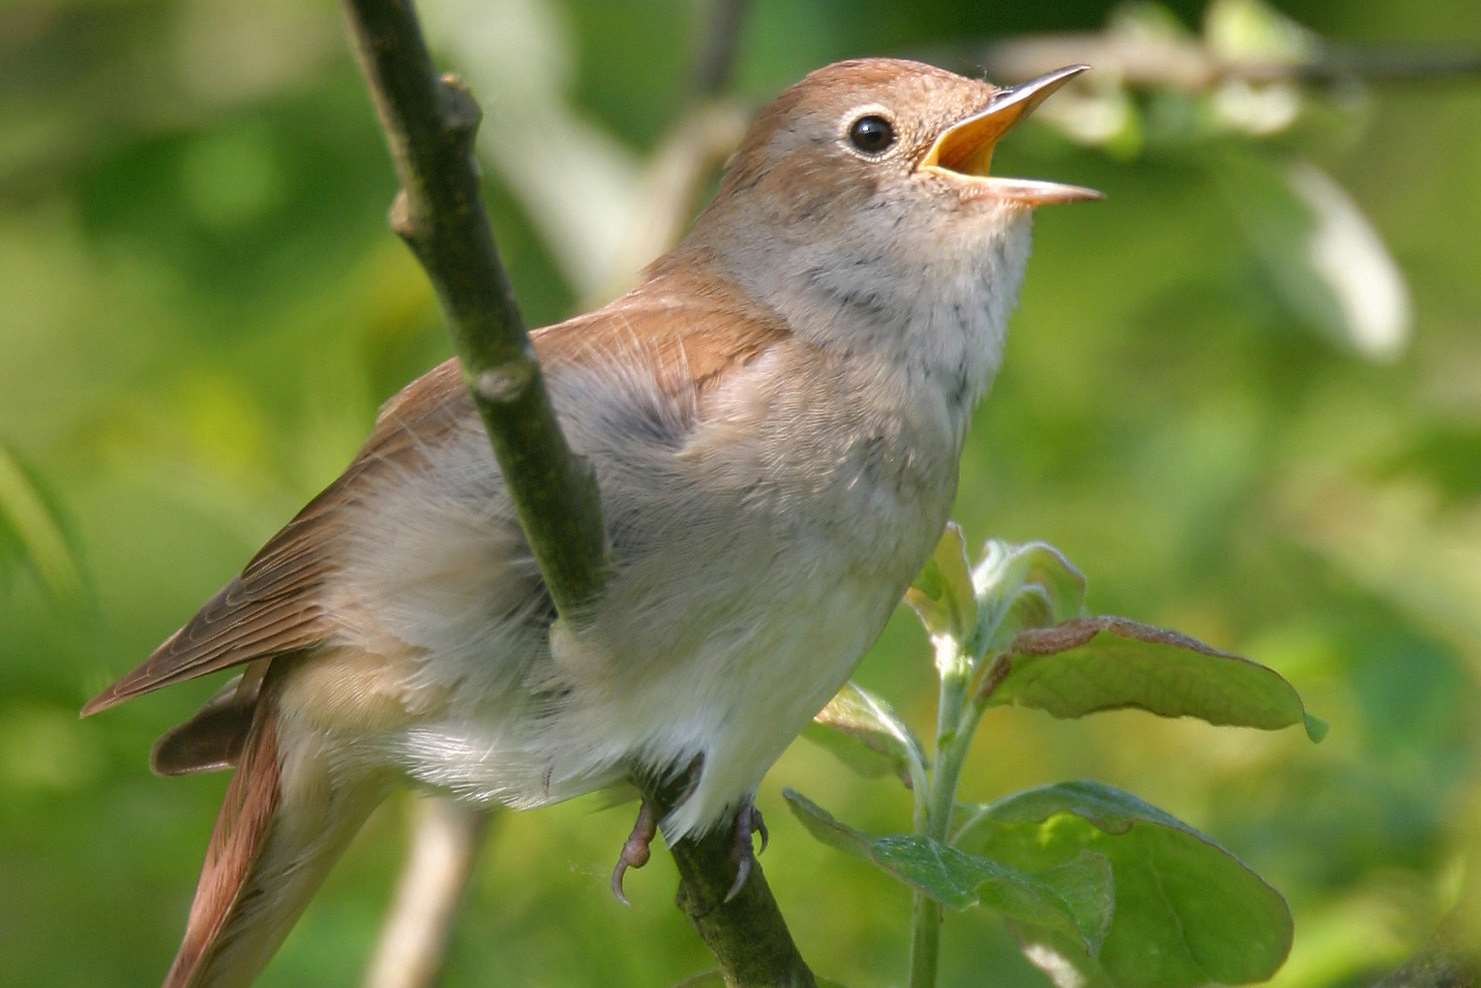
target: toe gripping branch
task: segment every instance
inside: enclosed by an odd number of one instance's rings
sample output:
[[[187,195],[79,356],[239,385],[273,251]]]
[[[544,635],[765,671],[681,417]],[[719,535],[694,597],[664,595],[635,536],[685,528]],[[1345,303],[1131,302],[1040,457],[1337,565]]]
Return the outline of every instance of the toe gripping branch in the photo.
[[[732,854],[736,862],[736,875],[722,902],[729,903],[742,891],[752,871],[757,853],[763,853],[769,843],[769,833],[762,814],[749,799],[738,811],[734,821]],[[760,836],[761,844],[760,852],[755,851],[753,844],[753,833]]]
[[[623,881],[628,868],[643,868],[651,857],[651,843],[658,831],[658,814],[652,802],[644,798],[641,803],[636,820],[620,851],[611,878],[611,891],[615,898],[624,905],[632,905],[624,892]]]
[[[635,822],[620,851],[610,879],[610,888],[615,898],[626,906],[631,904],[625,893],[624,878],[629,868],[638,869],[644,867],[651,858],[651,845],[659,830],[659,821],[664,813],[655,801],[645,796],[641,802]],[[735,876],[722,901],[728,904],[742,891],[754,868],[756,855],[753,843],[753,835],[761,838],[760,854],[764,852],[769,843],[769,833],[763,817],[750,797],[739,806],[733,821],[731,856],[735,864]],[[698,784],[703,767],[703,756],[697,756],[681,776],[682,788],[673,806],[680,805],[691,796]]]
[[[769,843],[769,832],[761,813],[749,799],[739,809],[734,818],[732,834],[732,856],[735,862],[735,876],[723,900],[728,904],[742,891],[753,869],[757,853],[764,853]],[[651,843],[657,835],[659,814],[653,802],[645,798],[641,803],[635,822],[619,853],[610,881],[611,892],[620,903],[631,905],[625,893],[623,882],[628,868],[641,869],[651,858]],[[753,840],[758,835],[761,841],[760,852],[755,851]]]

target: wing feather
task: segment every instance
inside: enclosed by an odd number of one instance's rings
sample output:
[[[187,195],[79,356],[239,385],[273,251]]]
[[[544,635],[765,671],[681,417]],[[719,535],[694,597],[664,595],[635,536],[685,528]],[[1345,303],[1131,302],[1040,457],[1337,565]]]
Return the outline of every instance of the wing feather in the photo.
[[[81,712],[85,717],[141,694],[251,660],[305,652],[324,642],[334,628],[323,608],[324,590],[334,578],[346,511],[372,484],[398,471],[411,470],[475,414],[455,359],[447,360],[406,387],[383,406],[370,438],[346,471],[269,541],[242,571],[136,668],[87,703]],[[739,292],[716,292],[711,283],[700,288],[684,273],[656,271],[645,285],[603,309],[536,332],[532,337],[541,362],[552,375],[571,365],[596,365],[618,357],[649,361],[664,391],[704,394],[733,369],[748,363],[787,333],[771,313],[738,305]]]

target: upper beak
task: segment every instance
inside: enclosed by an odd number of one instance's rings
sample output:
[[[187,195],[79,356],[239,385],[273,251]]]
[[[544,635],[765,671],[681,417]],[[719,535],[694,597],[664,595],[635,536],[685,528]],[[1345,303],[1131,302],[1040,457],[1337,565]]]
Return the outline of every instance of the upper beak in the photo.
[[[981,184],[989,195],[1032,205],[1038,205],[1104,198],[1101,193],[1084,187],[1040,181],[993,177],[988,174],[992,154],[998,139],[1068,81],[1088,69],[1088,65],[1073,65],[1056,70],[997,93],[984,109],[946,128],[937,138],[921,162],[920,168],[949,174]]]

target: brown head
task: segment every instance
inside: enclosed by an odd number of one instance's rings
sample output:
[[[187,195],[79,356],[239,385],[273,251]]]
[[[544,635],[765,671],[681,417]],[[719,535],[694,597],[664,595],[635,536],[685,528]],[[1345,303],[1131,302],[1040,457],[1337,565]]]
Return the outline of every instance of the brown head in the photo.
[[[1081,187],[992,176],[988,171],[996,140],[1054,91],[1088,67],[1069,66],[1015,87],[998,87],[919,62],[874,58],[839,62],[814,71],[779,96],[758,115],[736,156],[716,201],[720,204],[742,199],[748,212],[769,212],[781,227],[806,235],[809,218],[855,210],[885,209],[891,199],[955,212],[976,202],[980,211],[1100,198],[1098,193]]]
[[[833,328],[833,322],[876,323],[882,340],[906,338],[900,334],[927,321],[921,305],[930,299],[970,318],[981,312],[995,328],[988,336],[997,337],[1017,289],[1028,250],[1028,215],[1037,205],[1100,198],[1097,192],[1076,186],[998,177],[988,172],[997,139],[1086,66],[1070,66],[1014,87],[998,87],[918,62],[892,59],[861,59],[836,63],[812,72],[769,104],[753,123],[715,199],[696,226],[684,253],[699,249],[754,297],[768,301],[798,331],[824,339],[857,340],[860,329]]]

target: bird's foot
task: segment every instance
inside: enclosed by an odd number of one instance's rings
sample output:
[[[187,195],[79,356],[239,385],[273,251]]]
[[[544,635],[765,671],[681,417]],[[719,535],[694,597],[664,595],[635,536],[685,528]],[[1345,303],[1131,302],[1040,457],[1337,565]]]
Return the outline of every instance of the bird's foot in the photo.
[[[642,868],[651,857],[651,844],[658,831],[659,814],[656,806],[646,798],[642,799],[636,820],[621,850],[611,878],[611,890],[616,899],[625,905],[631,905],[624,892],[623,881],[626,871],[630,868]],[[694,757],[682,773],[684,787],[675,800],[674,805],[681,804],[691,796],[698,785],[703,771],[703,754]],[[763,829],[763,845],[765,840]]]
[[[651,843],[658,831],[658,817],[653,805],[645,798],[641,803],[636,820],[620,852],[611,877],[611,890],[616,899],[624,905],[631,905],[623,889],[623,880],[628,868],[641,868],[649,861],[651,854]]]
[[[733,900],[743,889],[753,869],[756,855],[764,852],[769,842],[769,833],[761,813],[749,799],[737,812],[734,823],[732,852],[736,860],[736,872],[735,877],[723,901],[727,903]],[[753,847],[753,835],[760,836],[761,846],[759,853]]]

